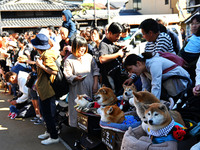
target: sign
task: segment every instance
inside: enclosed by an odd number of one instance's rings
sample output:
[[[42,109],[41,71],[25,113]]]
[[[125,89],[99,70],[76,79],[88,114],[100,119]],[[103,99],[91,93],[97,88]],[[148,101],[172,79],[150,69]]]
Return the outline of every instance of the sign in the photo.
[[[88,116],[84,115],[80,113],[78,113],[77,116],[77,121],[78,123],[77,124],[78,128],[83,130],[84,131],[88,133]]]
[[[102,142],[112,150],[114,149],[115,143],[115,132],[111,131],[112,130],[102,129],[101,135],[102,141]]]

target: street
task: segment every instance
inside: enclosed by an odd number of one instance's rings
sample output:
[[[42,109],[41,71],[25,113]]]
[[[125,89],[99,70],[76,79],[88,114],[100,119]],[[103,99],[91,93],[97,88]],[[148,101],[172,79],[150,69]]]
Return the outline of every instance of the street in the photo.
[[[30,120],[30,118],[20,119],[22,118],[17,118],[13,120],[7,117],[7,116],[9,112],[9,105],[10,105],[7,101],[7,99],[11,99],[12,97],[11,95],[7,95],[0,93],[0,145],[1,145],[0,149],[3,150],[53,150],[68,150],[68,148],[66,148],[62,142],[57,143],[59,144],[54,144],[46,146],[41,144],[39,139],[37,137],[39,134],[44,133],[45,129],[44,125],[34,125]],[[4,90],[0,90],[1,93]]]

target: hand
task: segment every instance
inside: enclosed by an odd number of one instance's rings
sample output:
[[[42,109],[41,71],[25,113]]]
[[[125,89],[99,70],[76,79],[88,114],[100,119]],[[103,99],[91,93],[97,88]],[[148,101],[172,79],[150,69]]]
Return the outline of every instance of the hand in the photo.
[[[16,105],[17,104],[16,100],[14,100],[9,103],[12,105]]]
[[[36,60],[36,65],[41,68],[42,68],[43,64],[43,61],[39,59]]]
[[[86,78],[84,76],[84,78],[80,75],[79,75],[73,79],[75,80],[73,81],[82,81]]]
[[[2,74],[3,76],[4,72],[1,68],[0,70],[0,74]]]
[[[121,58],[125,55],[124,54],[123,49],[121,49],[117,52],[118,54]]]
[[[97,93],[98,89],[98,85],[96,86],[97,85],[93,85],[92,92],[93,94]]]
[[[125,80],[123,84],[124,85],[131,85],[133,81],[133,80],[134,79],[130,78],[126,80]]]
[[[198,85],[193,88],[193,92],[194,96],[200,96],[200,85]]]

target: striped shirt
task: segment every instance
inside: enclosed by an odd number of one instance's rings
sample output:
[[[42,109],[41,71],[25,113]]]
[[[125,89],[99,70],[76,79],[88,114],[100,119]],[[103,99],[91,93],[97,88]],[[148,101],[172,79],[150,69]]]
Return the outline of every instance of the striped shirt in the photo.
[[[159,34],[155,42],[149,42],[147,43],[145,48],[145,52],[159,52],[157,51],[168,52],[175,53],[173,49],[173,45],[172,41],[170,37],[167,33],[162,32],[162,33]]]

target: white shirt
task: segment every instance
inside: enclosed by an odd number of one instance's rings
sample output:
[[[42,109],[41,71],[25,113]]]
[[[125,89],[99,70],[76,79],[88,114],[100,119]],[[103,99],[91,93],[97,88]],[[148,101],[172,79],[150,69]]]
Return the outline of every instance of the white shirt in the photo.
[[[15,101],[18,103],[22,103],[26,101],[27,99],[28,101],[28,88],[29,87],[25,86],[25,84],[27,80],[27,78],[29,74],[27,72],[19,71],[18,75],[18,79],[19,91],[20,91],[24,94]]]
[[[196,64],[196,79],[195,77],[196,80],[195,86],[196,84],[196,86],[200,84],[200,56]]]

